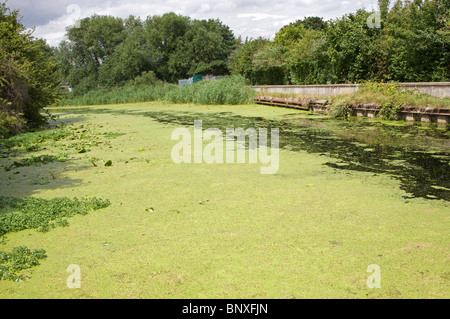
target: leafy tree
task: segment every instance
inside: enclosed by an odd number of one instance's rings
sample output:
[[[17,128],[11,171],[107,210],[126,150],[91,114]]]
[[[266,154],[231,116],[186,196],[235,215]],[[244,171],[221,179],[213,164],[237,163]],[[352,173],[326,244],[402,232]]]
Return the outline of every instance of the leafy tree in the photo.
[[[264,68],[258,68],[258,62],[255,63],[254,57],[259,52],[264,51],[268,44],[270,46],[270,40],[259,37],[256,39],[247,39],[242,43],[230,54],[229,61],[229,67],[233,75],[242,75],[252,84],[273,84],[274,75],[270,73],[274,70],[268,70]]]
[[[159,78],[169,82],[173,82],[179,79],[169,72],[169,63],[170,57],[177,49],[179,45],[183,40],[184,35],[188,31],[190,23],[190,18],[176,14],[172,12],[159,16],[146,17],[145,26],[146,37],[150,47],[154,49],[156,54],[156,73]]]
[[[155,69],[156,60],[153,50],[149,45],[145,36],[143,24],[140,19],[130,16],[125,22],[125,29],[126,37],[121,43],[117,45],[114,51],[111,55],[106,56],[102,64],[99,68],[99,82],[107,87],[120,86],[138,76],[143,72]]]
[[[307,84],[320,83],[328,80],[328,72],[322,72],[326,70],[323,54],[324,35],[319,26],[312,27],[303,21],[317,21],[315,20],[304,20],[299,20],[295,23],[290,24],[284,27],[275,35],[274,44],[282,46],[282,57],[286,81],[287,83],[298,84]]]
[[[72,88],[75,96],[84,94],[99,87],[110,88],[131,83],[133,79],[145,73],[153,72],[159,79],[170,82],[175,82],[179,79],[198,73],[228,74],[227,58],[235,46],[235,38],[228,26],[224,25],[218,20],[192,20],[188,17],[178,15],[172,12],[159,16],[148,17],[144,22],[133,16],[123,19],[106,16],[94,16],[81,20],[80,28],[68,28],[66,34],[67,40],[60,43],[57,53],[57,58],[60,65],[60,73]]]
[[[380,12],[380,17],[382,21],[382,22],[387,20],[387,16],[389,11],[390,0],[378,0],[378,5]]]
[[[284,29],[294,29],[304,27],[302,28],[319,31],[323,31],[326,27],[328,23],[324,21],[323,18],[315,16],[310,16],[312,17],[306,17],[302,20],[300,20],[300,19],[281,28],[279,32],[283,33]]]
[[[12,11],[7,8],[5,3],[0,3],[0,135],[4,136],[24,130],[26,125],[33,126],[41,124],[44,120],[41,111],[44,107],[56,101],[59,93],[59,83],[52,49],[42,40],[35,39],[32,35],[32,31],[28,31],[20,22],[21,18],[17,10]]]
[[[174,53],[170,56],[168,66],[168,72],[174,77],[181,78],[199,73],[199,74],[212,73],[218,75],[223,75],[228,74],[227,59],[234,48],[235,40],[232,31],[218,20],[211,20],[194,20],[178,45]]]
[[[115,51],[119,44],[123,42],[126,36],[124,22],[121,18],[117,18],[110,16],[102,16],[94,15],[94,16],[82,19],[80,22],[80,28],[74,27],[68,28],[66,34],[68,40],[61,43],[58,52],[60,65],[68,83],[72,86],[76,95],[83,94],[98,87],[101,83],[99,77],[99,70],[103,64]]]
[[[294,44],[300,40],[301,40],[304,34],[306,29],[303,24],[299,23],[292,23],[290,24],[285,26],[279,30],[276,34],[274,39],[274,43],[277,44],[284,46],[289,46]]]
[[[113,53],[118,45],[123,41],[126,35],[125,32],[124,21],[120,18],[109,16],[102,16],[94,15],[94,16],[82,19],[80,22],[80,27],[71,27],[67,29],[67,36],[69,40],[73,45],[72,50],[76,53],[81,65],[92,64],[96,66],[97,68],[101,66],[105,58]]]
[[[312,29],[303,29],[303,31],[300,39],[290,44],[287,48],[283,57],[290,80],[290,83],[295,84],[314,84],[325,83],[330,80],[330,76],[329,72],[330,68],[327,58],[324,53],[327,45],[323,32]]]
[[[285,51],[284,47],[275,43],[268,43],[261,47],[253,56],[252,62],[254,69],[260,71],[260,75],[259,84],[284,84],[288,81],[287,77],[286,68],[283,55],[284,55]]]
[[[332,69],[332,74],[331,83],[353,83],[373,78],[375,71],[375,62],[373,58],[373,40],[377,35],[380,32],[378,28],[372,28],[367,25],[367,20],[369,17],[370,13],[364,10],[359,10],[355,13],[345,15],[341,18],[331,21],[325,33],[328,44],[328,49],[327,53]]]
[[[377,60],[379,78],[406,82],[411,81],[445,81],[450,79],[449,66],[450,37],[445,32],[445,21],[449,21],[449,6],[444,5],[444,1],[419,1],[410,2],[397,1],[387,14],[379,39],[375,42],[376,51],[379,52]]]
[[[406,18],[402,21],[405,24],[404,29],[408,30],[405,37],[404,48],[405,65],[408,72],[405,76],[405,80],[410,81],[444,81],[450,79],[450,61],[449,57],[450,45],[450,37],[440,32],[442,26],[441,19],[448,21],[450,19],[448,1],[420,1],[416,0],[404,6],[403,13]]]

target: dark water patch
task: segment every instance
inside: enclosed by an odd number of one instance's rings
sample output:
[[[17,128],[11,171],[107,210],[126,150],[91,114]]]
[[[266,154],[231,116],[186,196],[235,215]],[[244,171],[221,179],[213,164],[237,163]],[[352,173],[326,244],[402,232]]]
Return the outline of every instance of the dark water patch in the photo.
[[[203,129],[217,128],[224,132],[228,128],[267,128],[270,135],[270,128],[280,128],[280,148],[295,151],[306,151],[310,153],[324,155],[335,160],[323,164],[338,170],[344,170],[368,172],[376,174],[389,174],[400,181],[400,188],[409,194],[409,197],[450,200],[450,160],[449,127],[425,126],[418,124],[408,124],[402,125],[371,121],[340,121],[324,118],[310,118],[274,120],[261,117],[246,117],[230,112],[203,113],[172,111],[148,111],[144,112],[123,110],[99,109],[91,109],[87,112],[123,114],[132,114],[146,116],[156,120],[161,123],[179,126],[193,126],[195,120],[202,120]],[[85,107],[81,112],[86,112]]]

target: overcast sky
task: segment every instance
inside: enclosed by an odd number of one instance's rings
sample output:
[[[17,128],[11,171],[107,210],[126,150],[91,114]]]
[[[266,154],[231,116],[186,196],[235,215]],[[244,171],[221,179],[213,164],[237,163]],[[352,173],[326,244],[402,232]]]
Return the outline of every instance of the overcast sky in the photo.
[[[82,18],[97,14],[126,18],[130,15],[140,16],[143,20],[148,16],[161,15],[170,11],[197,19],[219,19],[225,24],[229,26],[236,36],[255,38],[260,36],[272,38],[281,27],[291,22],[310,16],[318,16],[327,20],[339,17],[347,13],[354,12],[358,9],[363,8],[370,10],[376,8],[377,0],[256,0],[170,0],[166,1],[144,0],[111,0],[107,1],[91,0],[7,0],[7,6],[12,9],[18,9],[23,17],[22,22],[27,27],[37,27],[34,36],[46,39],[50,45],[56,46],[64,37],[66,27],[74,24],[77,18]]]

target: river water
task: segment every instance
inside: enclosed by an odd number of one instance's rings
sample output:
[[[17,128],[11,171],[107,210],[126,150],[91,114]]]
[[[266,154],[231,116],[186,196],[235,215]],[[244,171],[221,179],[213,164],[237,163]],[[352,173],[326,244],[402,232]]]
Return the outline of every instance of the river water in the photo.
[[[335,120],[322,116],[297,117],[295,113],[285,119],[277,120],[260,117],[248,117],[229,112],[211,113],[201,113],[145,112],[145,115],[165,123],[190,126],[197,119],[203,119],[203,129],[216,128],[223,130],[230,127],[255,128],[280,128],[280,147],[292,151],[305,151],[333,159],[324,164],[340,170],[352,170],[370,172],[377,174],[388,174],[399,180],[402,188],[410,197],[421,197],[429,199],[437,199],[450,200],[450,131],[448,125],[439,126],[433,124],[381,121],[355,118],[348,120]]]
[[[280,117],[254,116],[243,115],[235,112],[209,112],[165,110],[148,111],[87,108],[70,109],[70,113],[109,113],[146,116],[163,123],[180,126],[194,126],[194,120],[202,120],[202,129],[217,128],[224,132],[227,128],[267,128],[269,132],[271,128],[279,128],[279,147],[291,151],[303,151],[324,156],[324,164],[339,170],[348,170],[369,172],[375,174],[388,174],[399,181],[401,189],[407,193],[406,198],[420,197],[432,200],[450,200],[450,125],[443,124],[397,121],[387,121],[362,118],[353,118],[346,120],[338,120],[325,116],[301,111],[287,112]]]

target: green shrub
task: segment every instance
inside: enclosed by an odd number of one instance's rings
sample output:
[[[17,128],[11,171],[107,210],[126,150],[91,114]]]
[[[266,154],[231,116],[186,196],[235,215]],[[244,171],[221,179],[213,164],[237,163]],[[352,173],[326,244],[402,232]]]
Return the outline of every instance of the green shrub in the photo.
[[[15,134],[19,133],[25,129],[25,121],[22,116],[18,115],[20,114],[12,113],[0,110],[0,139],[3,139]]]

